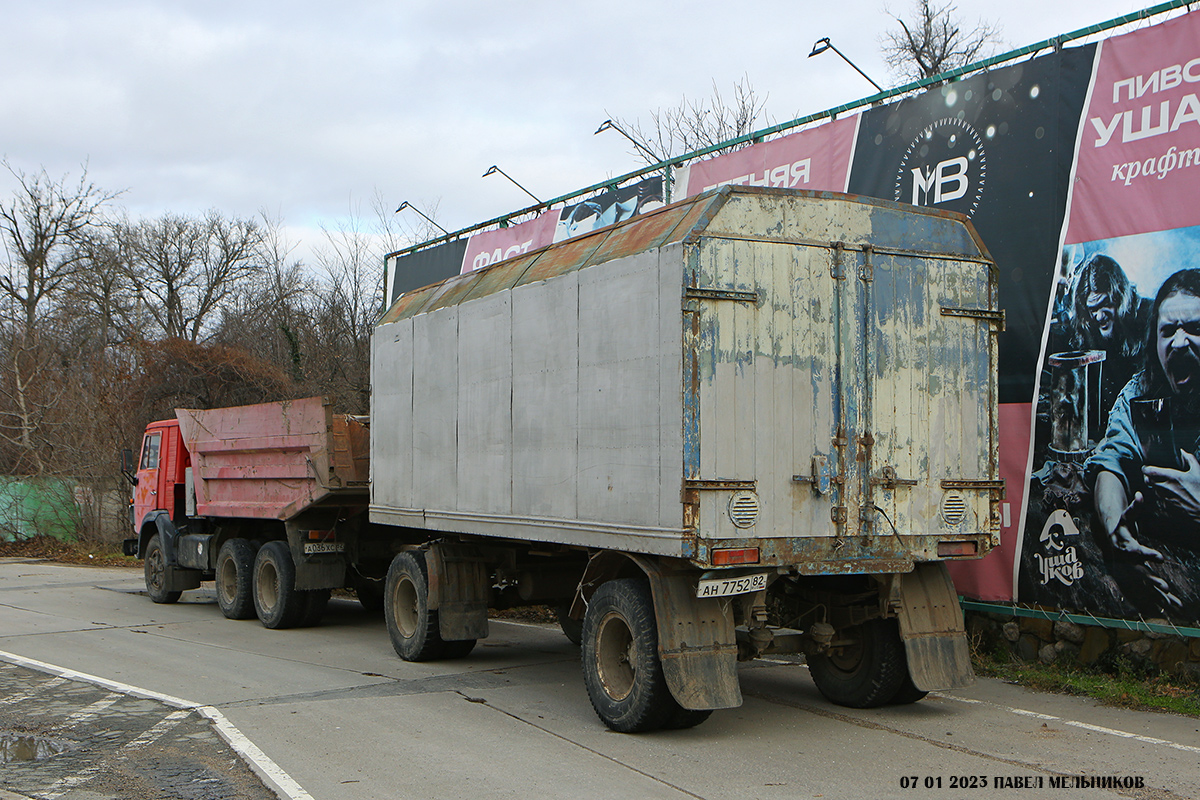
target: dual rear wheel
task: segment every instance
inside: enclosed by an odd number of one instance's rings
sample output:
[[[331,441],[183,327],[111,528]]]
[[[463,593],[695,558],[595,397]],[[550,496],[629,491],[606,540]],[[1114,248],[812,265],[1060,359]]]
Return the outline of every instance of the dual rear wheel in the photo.
[[[266,628],[276,629],[318,625],[330,597],[330,589],[302,590],[295,589],[295,567],[287,542],[280,540],[271,541],[256,549],[254,543],[244,538],[235,538],[225,542],[218,555],[216,570],[216,584],[218,603],[224,615],[231,619],[247,619],[257,616]]]

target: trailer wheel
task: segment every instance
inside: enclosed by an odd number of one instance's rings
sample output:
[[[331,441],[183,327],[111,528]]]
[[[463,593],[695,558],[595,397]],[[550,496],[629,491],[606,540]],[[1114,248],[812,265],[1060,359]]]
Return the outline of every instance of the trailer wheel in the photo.
[[[469,640],[461,640],[443,641],[443,647],[442,658],[448,660],[464,658],[472,652],[477,642],[474,638]]]
[[[257,615],[264,626],[271,629],[281,629],[295,627],[301,620],[306,609],[307,599],[304,594],[295,589],[295,568],[286,541],[275,540],[265,544],[259,549],[254,566],[254,603]]]
[[[159,534],[154,534],[148,542],[144,558],[144,575],[147,594],[154,603],[163,604],[169,604],[177,602],[181,595],[181,591],[167,591],[167,565]]]
[[[299,624],[302,627],[313,627],[319,625],[328,604],[331,594],[331,589],[319,589],[301,592],[305,599],[305,609]]]
[[[924,698],[929,692],[918,689],[912,681],[911,676],[906,673],[904,680],[896,694],[890,699],[889,704],[894,705],[905,705],[917,702]]]
[[[241,620],[253,618],[256,614],[254,602],[253,580],[256,551],[253,542],[243,538],[234,538],[225,542],[220,549],[216,565],[216,590],[219,607],[227,619]]]
[[[896,697],[908,675],[906,660],[897,622],[893,620],[876,619],[839,632],[840,636],[854,641],[832,652],[807,657],[810,672],[819,691],[830,701],[839,705],[857,708],[868,708],[881,706],[890,702]]]
[[[682,728],[702,721],[702,716],[689,716],[671,694],[664,675],[658,653],[658,638],[652,598],[648,582],[638,579],[618,579],[603,583],[590,600],[584,620],[581,658],[585,682],[593,707],[600,718],[609,728],[621,732],[644,732],[663,728],[677,720]]]
[[[394,650],[405,661],[422,661],[435,660],[442,656],[444,647],[440,634],[436,612],[428,609],[428,580],[424,554],[415,552],[402,552],[394,558],[387,574],[384,597],[384,609],[387,628]]]

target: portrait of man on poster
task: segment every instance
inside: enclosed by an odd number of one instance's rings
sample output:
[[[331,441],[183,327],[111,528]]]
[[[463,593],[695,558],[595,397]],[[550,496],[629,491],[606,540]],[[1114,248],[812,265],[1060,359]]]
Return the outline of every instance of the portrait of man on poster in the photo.
[[[1079,269],[1073,296],[1070,349],[1078,351],[1103,351],[1105,356],[1101,369],[1099,405],[1105,416],[1122,388],[1141,369],[1146,326],[1151,304],[1148,298],[1140,296],[1121,265],[1109,255],[1098,253],[1088,258]]]
[[[1200,269],[1184,269],[1173,274],[1163,283],[1151,307],[1144,353],[1144,368],[1124,386],[1111,410],[1105,437],[1087,462],[1087,472],[1094,482],[1095,512],[1110,555],[1147,564],[1163,560],[1162,545],[1183,543],[1190,547],[1200,531],[1200,461],[1196,458],[1200,440]],[[1147,573],[1146,578],[1167,603],[1179,604],[1175,591],[1160,577]]]

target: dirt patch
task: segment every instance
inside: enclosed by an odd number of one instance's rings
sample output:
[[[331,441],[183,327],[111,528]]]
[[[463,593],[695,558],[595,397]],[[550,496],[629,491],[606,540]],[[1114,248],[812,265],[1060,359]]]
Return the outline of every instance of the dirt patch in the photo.
[[[118,545],[67,541],[45,536],[37,536],[13,541],[0,541],[0,557],[31,558],[45,559],[62,563],[110,567],[127,567],[140,569],[142,564],[139,559],[121,554]]]

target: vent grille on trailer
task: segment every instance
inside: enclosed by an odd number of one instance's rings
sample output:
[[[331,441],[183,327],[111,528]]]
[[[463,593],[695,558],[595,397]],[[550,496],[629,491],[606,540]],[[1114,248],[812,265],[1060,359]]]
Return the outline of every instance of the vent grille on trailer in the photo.
[[[944,497],[941,506],[941,515],[946,524],[952,527],[958,526],[964,519],[968,511],[968,505],[965,497],[960,492],[948,492]]]
[[[756,523],[760,508],[757,496],[754,492],[746,491],[741,491],[734,494],[730,500],[728,510],[729,515],[734,525],[740,528],[748,528]]]

